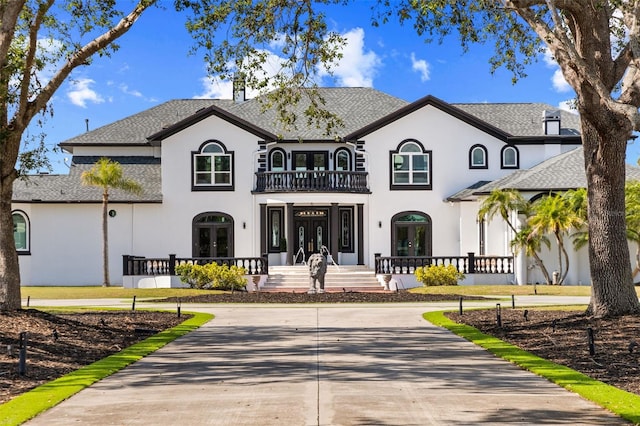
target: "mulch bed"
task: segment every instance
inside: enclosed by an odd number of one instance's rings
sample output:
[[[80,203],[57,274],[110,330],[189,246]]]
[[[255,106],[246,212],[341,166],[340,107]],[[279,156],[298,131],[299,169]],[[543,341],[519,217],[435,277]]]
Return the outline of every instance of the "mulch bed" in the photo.
[[[54,315],[36,310],[31,309],[18,311],[0,313],[0,404],[30,389],[106,357],[148,337],[152,331],[159,331],[175,326],[189,317],[184,315],[180,318],[174,313],[139,311],[112,311]],[[26,375],[19,375],[20,333],[27,332]]]
[[[557,311],[529,308],[525,319],[525,309],[500,309],[500,316],[502,327],[498,326],[497,309],[464,311],[462,316],[457,313],[448,313],[448,317],[457,322],[470,325],[485,333],[499,338],[534,354],[558,364],[565,365],[590,377],[633,393],[640,394],[640,316],[625,316],[613,319],[597,319],[587,316],[582,311]],[[592,328],[594,356],[590,350],[588,328]]]

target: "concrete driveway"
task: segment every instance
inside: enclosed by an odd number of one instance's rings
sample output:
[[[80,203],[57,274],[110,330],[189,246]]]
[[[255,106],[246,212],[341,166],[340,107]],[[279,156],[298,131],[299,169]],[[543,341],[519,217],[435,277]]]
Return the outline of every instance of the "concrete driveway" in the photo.
[[[424,304],[355,305],[216,305],[198,309],[215,313],[216,319],[116,374],[88,388],[28,423],[34,425],[427,425],[528,424],[614,425],[627,423],[582,398],[493,356],[476,346],[423,320],[421,316],[427,309]]]

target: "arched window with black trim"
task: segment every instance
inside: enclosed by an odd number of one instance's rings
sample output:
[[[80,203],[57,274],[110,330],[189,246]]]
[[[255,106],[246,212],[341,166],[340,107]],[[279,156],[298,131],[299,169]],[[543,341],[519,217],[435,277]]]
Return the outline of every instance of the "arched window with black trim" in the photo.
[[[16,251],[20,254],[28,254],[30,250],[30,226],[29,219],[25,212],[18,210],[12,212],[14,238]]]
[[[335,151],[334,158],[334,169],[337,171],[351,171],[352,169],[351,155],[350,151],[344,148],[341,148]]]
[[[471,146],[469,153],[469,169],[488,169],[488,160],[487,149],[483,145],[478,144]]]
[[[432,188],[431,169],[432,160],[430,151],[425,150],[421,143],[418,140],[408,139],[399,144],[397,151],[390,151],[390,166],[391,170],[390,183],[391,190],[416,190],[425,189],[429,190]]]
[[[519,168],[519,155],[518,151],[516,147],[511,145],[507,145],[502,148],[501,153],[501,168],[506,169],[515,169]]]
[[[193,171],[192,190],[234,190],[233,163],[233,151],[228,151],[221,141],[210,140],[203,143],[200,147],[198,151],[192,152],[193,161],[192,165]]]
[[[286,170],[286,156],[285,152],[281,149],[276,148],[270,152],[269,163],[269,170],[279,172]]]

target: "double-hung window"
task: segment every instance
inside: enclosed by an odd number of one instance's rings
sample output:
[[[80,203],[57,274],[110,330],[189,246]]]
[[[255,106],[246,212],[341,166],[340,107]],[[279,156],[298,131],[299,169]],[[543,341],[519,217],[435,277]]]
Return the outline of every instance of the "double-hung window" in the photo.
[[[401,143],[396,151],[391,151],[391,189],[431,189],[432,185],[431,178],[431,151],[426,151],[418,141],[412,140],[408,140]]]
[[[218,141],[207,141],[201,146],[199,150],[193,153],[193,179],[192,190],[233,190],[233,152],[227,151],[223,144]]]

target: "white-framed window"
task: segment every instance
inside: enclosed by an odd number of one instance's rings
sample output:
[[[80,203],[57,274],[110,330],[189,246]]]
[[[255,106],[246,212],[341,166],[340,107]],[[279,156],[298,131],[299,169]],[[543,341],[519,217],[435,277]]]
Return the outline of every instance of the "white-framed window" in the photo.
[[[233,190],[233,152],[227,151],[224,145],[218,141],[208,141],[203,143],[198,151],[192,153],[193,159],[193,174],[192,189],[197,190]]]
[[[398,151],[391,151],[391,189],[431,189],[431,151],[426,151],[418,141],[414,140],[405,140],[398,147]]]
[[[348,171],[352,170],[351,161],[351,153],[346,149],[342,148],[335,151],[334,168],[337,171]]]
[[[503,147],[501,153],[502,164],[501,165],[502,168],[519,168],[519,156],[517,148],[514,146],[506,145],[508,146]]]
[[[270,154],[270,171],[286,171],[286,165],[285,152],[279,149],[273,149]]]
[[[28,253],[30,250],[30,226],[28,217],[24,211],[16,210],[12,212],[13,225],[13,229],[16,251],[20,254]]]
[[[473,146],[472,146],[469,152],[469,168],[473,168],[484,169],[488,168],[487,149],[482,145],[478,144]]]

